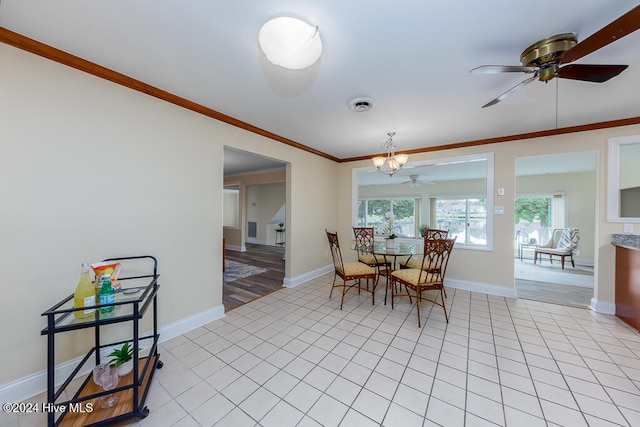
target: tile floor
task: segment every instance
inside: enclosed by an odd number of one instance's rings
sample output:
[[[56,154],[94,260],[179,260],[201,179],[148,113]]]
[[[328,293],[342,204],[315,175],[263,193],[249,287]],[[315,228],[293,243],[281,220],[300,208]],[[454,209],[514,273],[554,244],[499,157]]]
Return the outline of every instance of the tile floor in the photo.
[[[640,335],[614,317],[583,309],[448,289],[449,323],[445,322],[442,310],[424,303],[421,312],[427,319],[419,330],[416,315],[408,300],[400,300],[393,311],[384,301],[384,286],[378,290],[374,307],[368,294],[347,293],[343,311],[339,310],[339,296],[328,299],[332,273],[292,289],[285,289],[230,311],[226,317],[161,344],[161,357],[165,366],[157,372],[147,401],[151,415],[129,425],[161,427],[166,426],[389,426],[640,426]],[[2,426],[44,425],[41,419],[25,416],[13,419],[4,414]]]

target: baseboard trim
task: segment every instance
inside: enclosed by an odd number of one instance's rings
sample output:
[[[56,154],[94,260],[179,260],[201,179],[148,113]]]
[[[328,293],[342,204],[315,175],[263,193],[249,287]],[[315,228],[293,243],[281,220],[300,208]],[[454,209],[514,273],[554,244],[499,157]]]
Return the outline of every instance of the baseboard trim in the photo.
[[[265,245],[272,246],[275,244],[273,243],[269,243],[269,242],[265,240],[261,240],[256,238],[246,238],[245,243],[261,245]]]
[[[445,279],[445,286],[458,289],[504,297],[511,298],[517,298],[516,289],[513,287],[508,287],[488,284],[454,279]]]
[[[164,342],[221,318],[225,317],[224,305],[218,305],[207,310],[179,320],[159,328],[160,336],[159,342]]]
[[[329,265],[292,278],[285,278],[283,281],[283,286],[288,288],[292,288],[308,281],[314,279],[330,272],[334,271],[333,265]]]
[[[600,301],[594,297],[591,299],[590,308],[595,312],[603,314],[615,315],[616,310],[615,303],[612,302]]]
[[[42,393],[46,392],[47,376],[46,369],[18,379],[11,382],[0,385],[0,402],[20,402]],[[158,342],[164,342],[192,330],[219,319],[225,316],[223,304],[166,325],[159,328],[160,337]],[[82,360],[84,356],[81,356],[59,364],[55,367],[56,386],[60,385]],[[81,370],[81,373],[87,375],[90,371],[90,366]],[[103,352],[108,355],[111,349],[104,349]]]

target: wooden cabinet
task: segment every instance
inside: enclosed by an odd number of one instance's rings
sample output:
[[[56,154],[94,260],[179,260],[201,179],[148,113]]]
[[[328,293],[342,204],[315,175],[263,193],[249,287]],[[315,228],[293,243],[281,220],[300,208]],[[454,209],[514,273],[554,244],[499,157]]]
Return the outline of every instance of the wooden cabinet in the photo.
[[[640,250],[621,246],[616,246],[615,293],[616,315],[634,328],[640,331]]]

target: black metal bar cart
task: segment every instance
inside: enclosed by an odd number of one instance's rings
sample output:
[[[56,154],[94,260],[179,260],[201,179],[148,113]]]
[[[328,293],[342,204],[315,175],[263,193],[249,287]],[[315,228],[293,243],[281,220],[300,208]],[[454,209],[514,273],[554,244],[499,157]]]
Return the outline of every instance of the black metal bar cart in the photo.
[[[144,418],[150,413],[145,402],[155,370],[162,367],[158,351],[157,295],[159,289],[156,257],[150,256],[134,256],[106,259],[122,264],[123,277],[118,278],[122,288],[113,304],[95,305],[96,311],[89,318],[79,319],[73,313],[78,310],[73,307],[73,294],[67,297],[42,314],[47,320],[47,326],[40,332],[47,337],[47,402],[43,408],[47,413],[48,426],[102,426],[137,417]],[[134,349],[142,349],[143,356],[133,350],[133,371],[119,378],[116,389],[105,391],[93,381],[91,372],[83,379],[83,373],[92,370],[93,366],[101,363],[101,351],[126,342],[132,342]],[[89,328],[94,328],[94,345],[58,386],[55,376],[56,334]],[[124,341],[101,343],[101,330],[114,324],[132,322],[132,338]],[[152,331],[141,337],[139,322],[152,307]],[[118,398],[117,404],[109,408],[101,408],[101,398],[112,393]],[[114,310],[104,314],[100,309],[112,306]]]

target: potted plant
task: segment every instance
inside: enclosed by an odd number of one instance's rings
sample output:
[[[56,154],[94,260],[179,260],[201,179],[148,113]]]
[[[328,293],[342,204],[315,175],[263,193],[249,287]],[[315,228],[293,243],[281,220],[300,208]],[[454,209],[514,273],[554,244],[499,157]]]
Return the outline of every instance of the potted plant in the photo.
[[[108,356],[112,358],[109,360],[109,364],[115,366],[118,370],[119,375],[123,376],[129,373],[133,368],[133,356],[134,348],[127,342],[119,349],[114,349]]]
[[[387,249],[391,249],[395,247],[395,240],[394,240],[397,236],[395,232],[394,221],[394,214],[391,212],[386,212],[385,216],[387,223],[385,227],[385,231],[387,235],[386,242]]]

